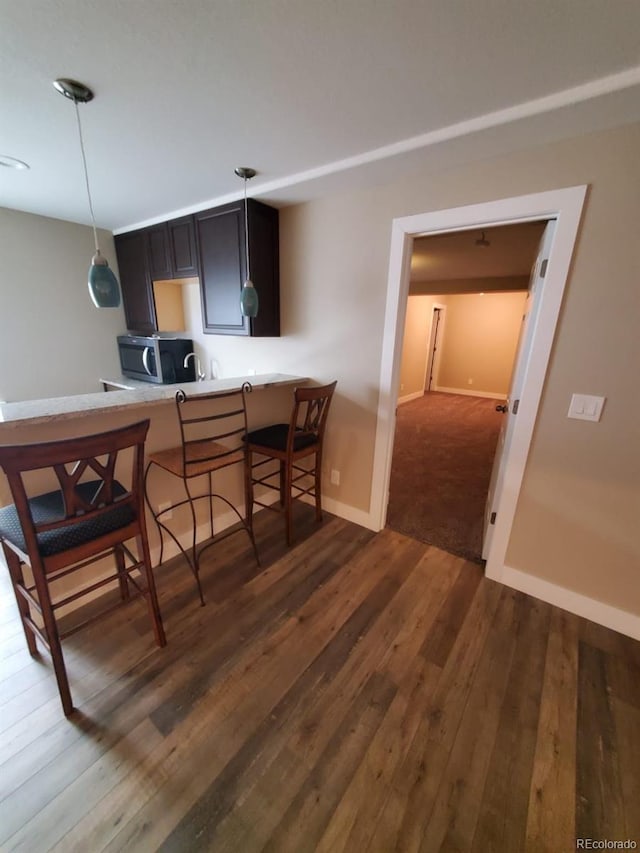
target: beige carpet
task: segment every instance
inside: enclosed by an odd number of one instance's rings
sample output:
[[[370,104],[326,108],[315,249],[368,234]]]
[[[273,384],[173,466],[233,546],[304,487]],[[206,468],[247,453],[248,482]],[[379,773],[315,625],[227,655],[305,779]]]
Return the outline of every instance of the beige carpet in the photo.
[[[387,519],[387,525],[400,532],[449,552],[477,562],[481,561],[483,515],[495,450],[503,415],[495,411],[498,400],[428,391],[423,397],[398,407]]]

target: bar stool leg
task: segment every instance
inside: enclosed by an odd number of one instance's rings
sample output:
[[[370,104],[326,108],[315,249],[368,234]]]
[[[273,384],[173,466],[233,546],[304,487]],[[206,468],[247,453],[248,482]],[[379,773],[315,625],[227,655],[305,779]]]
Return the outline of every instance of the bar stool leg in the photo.
[[[145,578],[147,589],[145,596],[154,630],[155,639],[158,646],[163,647],[166,645],[166,638],[162,621],[154,578],[151,565],[150,553],[148,543],[144,537],[140,536],[135,538],[138,550],[138,554],[142,561],[142,566]]]
[[[34,565],[32,569],[39,602],[41,609],[45,632],[49,647],[64,714],[68,717],[74,710],[61,644],[50,596],[47,582],[40,568]]]
[[[114,549],[114,555],[116,563],[118,575],[118,581],[120,589],[121,597],[123,601],[129,600],[130,596],[130,591],[128,581],[128,574],[126,570],[124,552],[121,546],[116,545]]]
[[[292,541],[292,489],[293,467],[291,462],[287,461],[285,464],[285,484],[284,507],[286,531],[286,542],[289,547]]]
[[[317,452],[315,455],[315,484],[314,488],[315,494],[315,499],[316,521],[321,522],[323,517],[322,515],[321,492],[321,478],[322,464],[321,453]]]
[[[3,549],[4,555],[9,571],[24,634],[29,652],[32,657],[37,655],[37,648],[35,636],[29,627],[26,620],[31,619],[31,615],[29,603],[18,591],[19,586],[24,588],[24,578],[20,559],[12,549],[6,547],[3,542]]]

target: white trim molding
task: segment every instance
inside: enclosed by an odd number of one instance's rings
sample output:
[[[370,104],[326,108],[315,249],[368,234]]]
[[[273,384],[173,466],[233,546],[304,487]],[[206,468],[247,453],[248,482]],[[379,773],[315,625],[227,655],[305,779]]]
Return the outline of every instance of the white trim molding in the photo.
[[[398,400],[398,405],[401,405],[423,397],[425,395],[425,391],[419,391],[400,397]]]
[[[493,399],[498,399],[507,400],[507,394],[498,392],[494,392],[475,390],[452,388],[439,386],[435,386],[433,390],[438,392],[454,394]]]
[[[518,414],[508,455],[503,487],[495,499],[496,521],[487,557],[486,576],[500,581],[537,414],[558,317],[573,253],[587,188],[583,185],[443,210],[432,211],[396,219],[392,222],[389,269],[380,371],[378,409],[370,507],[370,516],[377,530],[383,529],[386,519],[400,372],[400,365],[410,277],[410,264],[414,238],[423,235],[469,230],[518,222],[556,220],[555,232],[549,255],[537,322],[532,336]]]
[[[510,587],[613,630],[640,641],[640,616],[628,612],[511,567],[505,565],[499,578],[495,579]]]

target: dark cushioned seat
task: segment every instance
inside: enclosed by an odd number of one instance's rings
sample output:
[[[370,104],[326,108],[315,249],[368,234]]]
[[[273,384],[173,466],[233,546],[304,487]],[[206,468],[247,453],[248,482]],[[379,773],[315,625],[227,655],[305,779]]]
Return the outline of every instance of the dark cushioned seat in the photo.
[[[252,444],[260,445],[282,451],[286,451],[289,428],[289,424],[274,424],[248,433],[246,440]],[[317,443],[317,436],[300,431],[300,435],[294,436],[294,450],[297,451]]]
[[[83,522],[80,514],[77,523],[66,527],[41,533],[38,537],[39,549],[42,556],[49,556],[78,546],[118,529],[126,526],[134,520],[134,513],[129,505],[119,507],[115,504],[113,509],[99,517]],[[63,496],[61,491],[56,491],[34,497],[29,500],[30,510],[35,523],[46,523],[64,519]],[[26,551],[26,544],[15,506],[11,505],[0,509],[0,536],[13,544],[22,551]],[[103,481],[99,480],[77,484],[76,489],[85,501],[90,502]],[[113,486],[115,499],[127,493],[125,488],[115,480]]]

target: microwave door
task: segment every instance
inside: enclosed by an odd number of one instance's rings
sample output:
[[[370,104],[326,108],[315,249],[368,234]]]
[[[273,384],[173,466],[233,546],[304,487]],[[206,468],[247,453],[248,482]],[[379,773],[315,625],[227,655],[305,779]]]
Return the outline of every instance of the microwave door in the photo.
[[[151,369],[149,361],[150,354],[151,352],[151,348],[147,346],[148,347],[144,347],[142,355],[142,362],[144,369],[149,376],[153,376],[154,374]]]
[[[135,378],[144,379],[148,381],[158,381],[156,356],[153,347],[136,344],[127,344],[121,343],[119,347],[121,365],[124,374]]]

